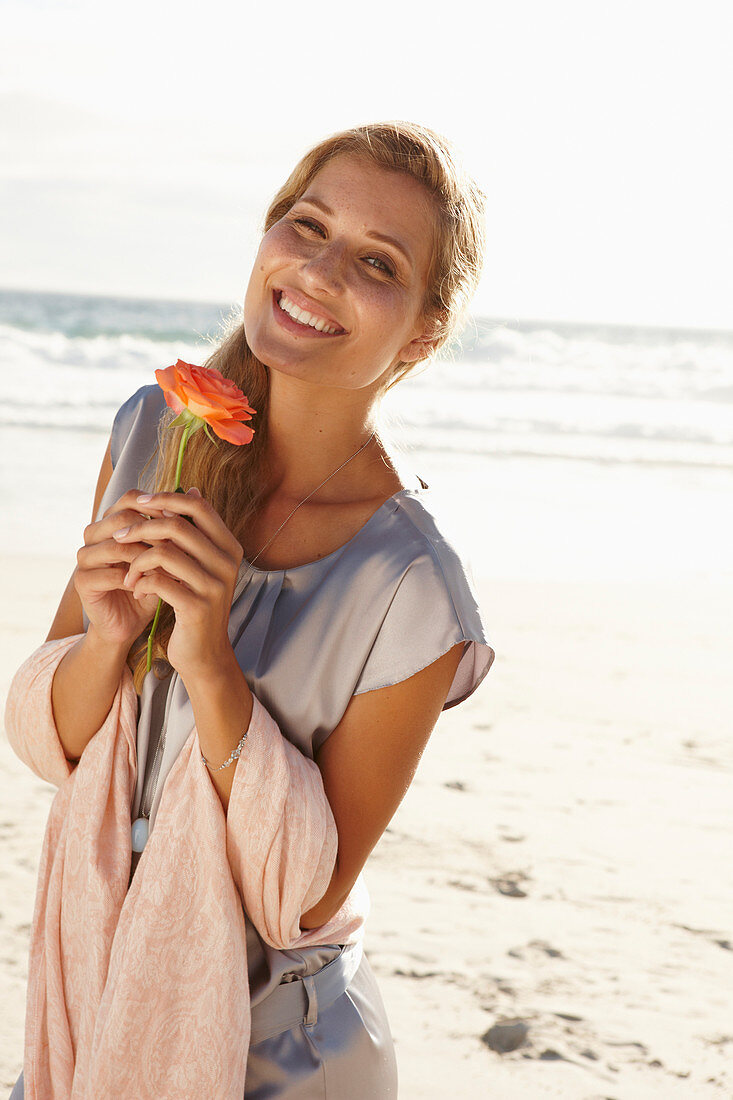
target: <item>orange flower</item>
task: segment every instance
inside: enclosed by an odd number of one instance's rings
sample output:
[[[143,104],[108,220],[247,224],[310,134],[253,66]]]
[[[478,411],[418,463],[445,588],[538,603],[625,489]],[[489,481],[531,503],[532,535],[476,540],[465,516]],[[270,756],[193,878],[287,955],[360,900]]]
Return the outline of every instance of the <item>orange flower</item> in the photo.
[[[217,436],[236,445],[250,443],[255,430],[241,422],[251,419],[255,412],[250,406],[247,398],[237,386],[214,368],[206,368],[187,363],[179,359],[175,365],[155,371],[156,380],[163,391],[166,403],[182,416],[178,423],[184,424],[196,418],[212,429]]]
[[[156,380],[163,391],[165,401],[178,415],[168,426],[184,428],[180,441],[173,491],[183,493],[180,483],[183,459],[189,438],[202,427],[214,444],[209,427],[221,438],[236,445],[250,443],[255,431],[241,421],[250,419],[256,412],[249,404],[247,398],[237,386],[214,368],[206,368],[187,363],[179,359],[174,366],[155,371]],[[146,672],[151,670],[153,641],[163,601],[160,597],[148,637]]]

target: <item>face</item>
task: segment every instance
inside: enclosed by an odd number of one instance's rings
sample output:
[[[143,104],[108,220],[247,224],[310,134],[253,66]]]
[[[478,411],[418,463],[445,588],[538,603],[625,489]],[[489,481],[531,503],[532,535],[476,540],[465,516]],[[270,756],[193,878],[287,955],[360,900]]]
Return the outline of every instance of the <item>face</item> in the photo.
[[[400,360],[410,362],[423,357],[429,349],[424,339],[427,327],[422,312],[435,231],[435,218],[431,196],[420,182],[404,173],[380,168],[363,159],[343,154],[333,159],[315,175],[302,197],[263,237],[246,292],[243,315],[247,339],[255,355],[271,369],[321,385],[351,389],[377,385],[383,373]]]

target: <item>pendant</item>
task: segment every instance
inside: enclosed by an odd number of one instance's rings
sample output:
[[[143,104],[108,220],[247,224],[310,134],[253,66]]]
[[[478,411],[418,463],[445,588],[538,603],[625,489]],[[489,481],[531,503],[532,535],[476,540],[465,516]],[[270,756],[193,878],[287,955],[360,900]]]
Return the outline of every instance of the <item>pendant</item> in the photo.
[[[132,823],[132,850],[139,853],[143,851],[149,835],[149,822],[147,818],[143,817],[139,817]]]

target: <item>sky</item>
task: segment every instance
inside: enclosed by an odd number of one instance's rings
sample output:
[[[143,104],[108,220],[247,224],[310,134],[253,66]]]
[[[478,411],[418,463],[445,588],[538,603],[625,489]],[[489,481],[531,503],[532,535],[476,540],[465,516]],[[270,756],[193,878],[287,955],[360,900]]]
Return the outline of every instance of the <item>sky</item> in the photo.
[[[473,313],[500,318],[733,329],[733,144],[729,138],[733,101],[733,7],[728,0],[613,0],[514,0],[415,5],[375,0],[368,5],[265,3],[127,1],[114,7],[95,0],[0,0],[4,59],[0,84],[0,287],[228,302],[242,300],[267,203],[304,151],[324,137],[347,126],[383,119],[410,119],[447,135],[487,196],[488,251]]]

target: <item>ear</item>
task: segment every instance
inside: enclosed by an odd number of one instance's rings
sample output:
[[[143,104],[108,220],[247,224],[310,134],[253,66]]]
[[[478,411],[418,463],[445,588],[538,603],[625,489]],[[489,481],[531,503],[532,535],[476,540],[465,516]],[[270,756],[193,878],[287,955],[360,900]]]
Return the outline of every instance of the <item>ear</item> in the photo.
[[[399,360],[406,363],[418,361],[429,357],[434,350],[437,342],[437,336],[428,332],[424,332],[423,334],[413,339],[400,350],[398,354]]]
[[[413,363],[428,358],[432,350],[431,342],[423,339],[417,339],[412,341],[402,349],[398,354],[399,360],[405,363]]]

